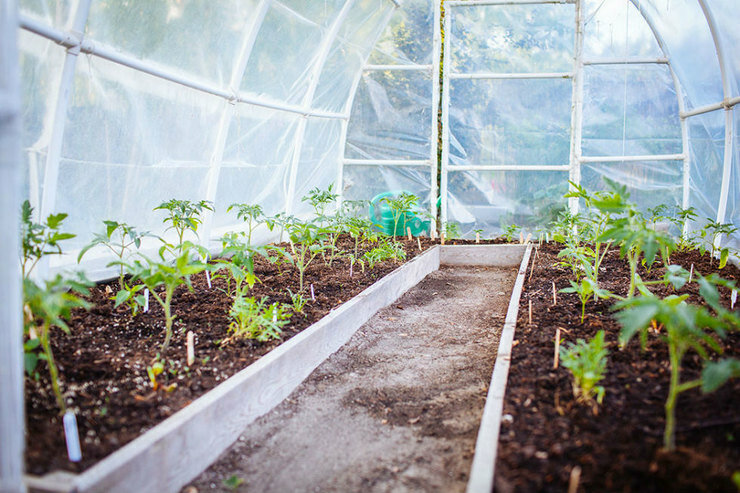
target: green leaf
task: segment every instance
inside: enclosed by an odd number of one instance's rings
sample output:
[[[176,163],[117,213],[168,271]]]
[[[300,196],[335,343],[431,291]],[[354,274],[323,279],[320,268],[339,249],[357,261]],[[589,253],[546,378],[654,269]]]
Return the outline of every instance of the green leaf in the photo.
[[[725,359],[717,362],[711,362],[706,365],[702,372],[702,384],[701,388],[704,393],[709,393],[715,391],[730,379],[740,376],[740,360],[734,359]]]
[[[24,353],[24,368],[27,374],[32,374],[36,368],[39,360],[39,355],[32,353]]]
[[[126,302],[131,298],[132,292],[127,290],[119,290],[115,297],[115,303],[114,307],[118,308],[117,307]]]
[[[719,269],[723,269],[726,265],[728,261],[729,257],[729,249],[724,247],[721,251],[719,266]]]

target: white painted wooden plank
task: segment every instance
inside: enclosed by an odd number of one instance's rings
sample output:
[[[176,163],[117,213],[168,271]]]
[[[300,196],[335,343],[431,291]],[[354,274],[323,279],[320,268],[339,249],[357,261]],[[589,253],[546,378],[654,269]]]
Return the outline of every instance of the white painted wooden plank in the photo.
[[[332,312],[323,319],[294,337],[171,417],[78,476],[72,485],[77,493],[147,491],[176,492],[209,465],[236,440],[245,426],[280,403],[296,387],[327,357],[341,347],[362,324],[381,308],[385,307],[439,266],[440,247],[436,247],[396,270]],[[60,484],[58,491],[69,491],[68,487]]]
[[[446,265],[489,266],[506,267],[514,267],[520,264],[523,254],[526,249],[526,245],[512,244],[503,244],[501,245],[447,245],[442,247],[440,257],[440,264]]]
[[[506,384],[510,363],[512,346],[521,293],[532,248],[531,243],[526,249],[522,258],[518,274],[512,294],[500,340],[497,356],[476,442],[476,446],[466,493],[490,493],[493,488],[496,458]]]

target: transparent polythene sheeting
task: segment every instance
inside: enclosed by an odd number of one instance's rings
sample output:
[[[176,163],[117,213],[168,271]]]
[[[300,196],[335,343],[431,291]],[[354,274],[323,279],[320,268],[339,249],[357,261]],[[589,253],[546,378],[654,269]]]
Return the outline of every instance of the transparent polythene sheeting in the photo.
[[[525,80],[451,80],[449,129],[450,135],[450,165],[566,165],[569,160],[572,82],[568,79],[529,79]]]
[[[573,69],[574,8],[572,4],[542,5],[501,5],[449,8],[448,13],[451,17],[450,45],[451,72],[458,73],[491,72],[501,73],[569,72]]]
[[[43,187],[42,179],[44,174],[53,120],[53,113],[59,89],[59,78],[64,58],[64,49],[51,42],[20,30],[18,38],[21,76],[22,106],[22,157],[23,161],[22,172],[23,187],[21,193],[24,199],[28,198],[36,208],[40,204]]]
[[[257,0],[216,0],[202,1],[193,0],[184,2],[149,1],[121,2],[93,1],[86,28],[86,36],[114,47],[139,59],[148,60],[223,86],[229,82],[245,29],[249,26],[249,18],[256,9]],[[196,41],[193,37],[193,33],[198,33]]]
[[[669,67],[665,65],[613,65],[609,66],[585,66],[584,79],[582,148],[584,156],[604,156],[672,154],[682,153],[682,141],[677,99]]]
[[[349,124],[345,157],[352,159],[393,159],[424,160],[429,159],[431,150],[430,145],[432,114],[432,74],[428,71],[405,71],[368,71],[364,73],[353,103],[352,114]]]
[[[124,221],[140,228],[159,232],[163,231],[162,218],[151,209],[170,198],[198,200],[205,198],[205,186],[210,157],[215,147],[215,136],[220,114],[221,100],[97,58],[89,57],[78,63],[74,84],[75,91],[69,105],[59,168],[59,183],[45,185],[58,187],[55,210],[70,213],[64,228],[78,236],[66,244],[67,249],[81,247],[89,241],[93,233],[103,229],[102,220]]]
[[[434,16],[435,2],[428,0],[411,0],[403,2],[403,7],[396,11],[370,56],[369,63],[374,64],[408,65],[433,64],[433,54],[434,50],[433,39],[435,29],[434,22]]]
[[[728,198],[727,215],[725,222],[729,222],[740,228],[740,144],[740,113],[740,107],[736,106],[733,110],[734,128],[735,133],[734,138],[735,143],[734,147],[732,169],[730,177],[731,181],[730,188],[730,193]],[[727,243],[731,248],[740,251],[740,236],[736,233]]]
[[[731,85],[731,96],[736,97],[740,95],[740,29],[738,29],[738,23],[739,17],[737,0],[713,0],[708,2],[709,7],[713,13],[718,25],[723,42],[723,48],[727,51],[726,55],[730,65],[728,69],[731,73],[730,81]]]
[[[586,60],[593,59],[639,57],[651,57],[658,58],[664,55],[649,27],[631,2],[623,0],[585,0],[583,4],[584,14],[584,56]]]
[[[515,224],[532,233],[547,226],[567,204],[563,196],[568,190],[568,173],[559,171],[458,171],[450,170],[448,177],[448,223],[457,223],[464,237],[475,237],[475,229],[481,229],[483,236],[490,237],[499,235],[508,225]]]
[[[353,165],[344,167],[344,200],[370,200],[382,193],[406,191],[416,195],[420,200],[420,207],[425,210],[430,210],[430,172],[429,168],[402,166]]]
[[[71,23],[71,18],[77,7],[79,0],[21,0],[17,2],[20,12],[27,14],[41,20],[47,24],[57,28],[63,29],[68,28]]]
[[[696,227],[701,227],[707,217],[716,220],[723,174],[724,156],[725,121],[724,111],[716,111],[693,117],[688,119],[689,128],[691,161],[689,206],[694,207],[698,215],[699,223]],[[734,189],[731,194],[737,194],[739,189]]]
[[[676,73],[687,96],[687,104],[689,109],[719,102],[723,100],[722,81],[716,48],[705,16],[697,0],[638,0],[645,13],[649,17],[664,40],[671,59],[672,66]]]

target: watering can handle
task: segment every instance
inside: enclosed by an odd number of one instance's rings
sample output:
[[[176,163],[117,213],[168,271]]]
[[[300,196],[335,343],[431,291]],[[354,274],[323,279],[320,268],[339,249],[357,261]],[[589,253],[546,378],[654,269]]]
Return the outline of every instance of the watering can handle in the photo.
[[[403,193],[411,193],[404,190],[399,190],[397,191],[389,191],[381,193],[377,195],[370,200],[369,207],[369,215],[371,220],[376,224],[378,220],[375,209],[380,203],[384,199],[388,197],[397,196]]]

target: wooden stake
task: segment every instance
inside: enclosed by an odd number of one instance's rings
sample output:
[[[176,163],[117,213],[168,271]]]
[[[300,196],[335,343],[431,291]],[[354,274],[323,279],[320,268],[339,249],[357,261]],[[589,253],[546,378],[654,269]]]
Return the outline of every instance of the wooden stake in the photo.
[[[444,232],[440,232],[440,235],[441,245],[444,245],[445,243],[445,234]]]
[[[520,231],[520,244],[524,244],[524,238],[523,233],[524,232]]]
[[[528,307],[529,309],[529,313],[528,322],[531,326],[532,322],[532,301],[533,300],[529,299]]]
[[[191,331],[187,331],[187,365],[192,366],[194,362],[195,357],[194,352],[194,333]]]
[[[553,365],[553,369],[557,369],[559,365],[559,351],[561,335],[561,330],[559,327],[556,329],[555,344],[554,356]]]
[[[432,227],[430,225],[430,237],[433,242],[436,238],[436,230]]]
[[[552,281],[552,285],[553,301],[553,305],[556,306],[557,304],[557,292],[556,288],[555,283],[556,282]]]
[[[531,279],[533,272],[534,266],[537,259],[538,252],[538,248],[536,248],[534,257],[532,260],[532,264],[530,270],[529,279],[528,277],[528,282],[532,280]]]
[[[476,232],[476,242],[477,244],[480,243],[480,233],[478,232]]]
[[[352,278],[353,276],[353,266],[354,262],[350,262],[349,277]]]
[[[418,248],[420,252],[422,251],[422,247],[420,241],[420,237],[416,236]]]
[[[533,234],[529,233],[526,238],[525,241],[526,244],[530,243],[530,242],[532,235]]]
[[[412,241],[412,235],[410,227],[407,227],[407,234],[409,242],[411,239]]]
[[[577,465],[573,467],[570,473],[569,484],[568,489],[568,493],[577,493],[579,485],[582,470],[580,466]]]

